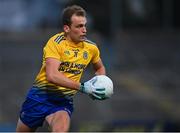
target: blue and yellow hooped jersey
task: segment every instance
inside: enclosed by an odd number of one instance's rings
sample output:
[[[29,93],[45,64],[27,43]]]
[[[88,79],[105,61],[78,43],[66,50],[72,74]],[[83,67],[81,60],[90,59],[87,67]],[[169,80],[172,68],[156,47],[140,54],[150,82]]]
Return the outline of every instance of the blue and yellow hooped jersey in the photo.
[[[66,96],[70,97],[74,95],[77,91],[72,89],[59,86],[56,85],[49,82],[48,81],[46,77],[46,73],[45,69],[46,65],[45,60],[47,58],[54,58],[60,61],[61,63],[58,70],[63,73],[69,78],[75,81],[79,82],[81,77],[84,70],[90,62],[94,63],[98,62],[100,58],[100,54],[98,49],[96,45],[90,41],[86,40],[77,44],[76,44],[71,41],[66,39],[64,32],[55,35],[49,39],[43,50],[43,59],[42,66],[39,73],[38,74],[33,85],[33,86],[38,88],[41,90],[45,90],[50,93],[55,93],[61,97],[62,96]]]

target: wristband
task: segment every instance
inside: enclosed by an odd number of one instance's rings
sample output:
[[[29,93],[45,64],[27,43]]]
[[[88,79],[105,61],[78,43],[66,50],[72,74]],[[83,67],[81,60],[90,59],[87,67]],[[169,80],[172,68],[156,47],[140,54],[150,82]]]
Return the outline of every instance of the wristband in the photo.
[[[82,83],[81,82],[79,91],[84,92],[85,90],[84,83]]]

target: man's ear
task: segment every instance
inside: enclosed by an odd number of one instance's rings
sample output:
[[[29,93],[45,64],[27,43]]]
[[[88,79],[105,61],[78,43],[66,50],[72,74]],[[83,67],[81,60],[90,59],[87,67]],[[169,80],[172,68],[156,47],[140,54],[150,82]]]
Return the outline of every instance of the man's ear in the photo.
[[[64,25],[63,28],[66,33],[68,33],[70,31],[70,27],[68,25]]]

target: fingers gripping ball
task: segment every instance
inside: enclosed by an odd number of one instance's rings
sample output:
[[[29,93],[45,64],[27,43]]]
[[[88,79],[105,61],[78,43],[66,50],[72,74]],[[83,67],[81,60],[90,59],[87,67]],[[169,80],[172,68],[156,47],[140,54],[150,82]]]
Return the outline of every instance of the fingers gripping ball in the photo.
[[[97,76],[96,76],[89,80],[83,83],[81,83],[80,90],[80,92],[88,94],[92,99],[103,100],[104,100],[111,97],[113,93],[113,84],[112,80],[108,77],[104,75],[99,75]]]
[[[93,81],[95,82],[92,83],[94,87],[99,88],[104,88],[105,89],[104,93],[105,91],[105,98],[110,98],[112,96],[113,92],[113,83],[111,79],[107,76],[103,75],[99,75],[95,76],[96,80]]]

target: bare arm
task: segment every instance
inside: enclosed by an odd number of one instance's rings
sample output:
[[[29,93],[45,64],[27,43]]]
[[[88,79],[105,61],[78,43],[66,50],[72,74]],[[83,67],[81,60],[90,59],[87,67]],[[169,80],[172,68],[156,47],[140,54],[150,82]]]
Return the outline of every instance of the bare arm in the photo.
[[[101,58],[98,62],[93,64],[93,68],[94,68],[96,76],[97,75],[106,75],[106,71],[104,66],[101,60]]]
[[[80,88],[80,83],[74,81],[66,77],[63,73],[58,71],[58,70],[60,63],[57,59],[51,58],[47,58],[46,61],[46,76],[48,81],[55,84],[63,87],[67,87],[72,89],[77,90]]]

